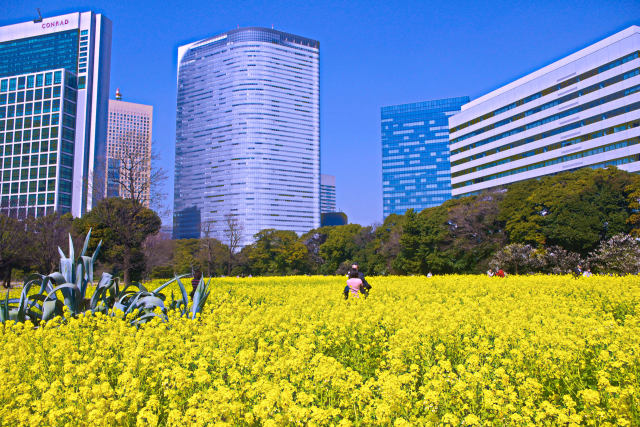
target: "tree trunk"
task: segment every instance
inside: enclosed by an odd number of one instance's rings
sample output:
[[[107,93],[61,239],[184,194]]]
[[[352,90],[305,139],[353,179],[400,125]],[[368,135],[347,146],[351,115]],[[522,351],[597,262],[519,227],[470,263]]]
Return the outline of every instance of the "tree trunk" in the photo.
[[[123,271],[124,281],[127,286],[131,283],[130,277],[131,263],[131,253],[129,249],[130,248],[126,248],[124,252],[123,261]]]

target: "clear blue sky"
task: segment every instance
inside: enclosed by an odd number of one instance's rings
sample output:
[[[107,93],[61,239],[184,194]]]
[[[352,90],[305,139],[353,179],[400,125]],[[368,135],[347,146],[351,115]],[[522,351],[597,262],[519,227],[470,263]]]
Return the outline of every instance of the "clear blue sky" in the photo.
[[[103,13],[113,21],[111,93],[120,88],[126,100],[154,105],[154,143],[162,157],[161,163],[171,176],[166,191],[172,199],[175,128],[176,74],[177,46],[241,26],[270,27],[319,40],[321,48],[321,172],[336,175],[338,208],[346,212],[351,222],[366,225],[382,221],[380,118],[380,106],[466,95],[475,98],[631,25],[640,23],[640,0],[517,1],[387,1],[365,0],[337,1],[224,0],[160,1],[102,1],[50,0],[45,2],[3,1],[0,26],[33,19],[39,6],[44,17],[70,12],[92,10]]]

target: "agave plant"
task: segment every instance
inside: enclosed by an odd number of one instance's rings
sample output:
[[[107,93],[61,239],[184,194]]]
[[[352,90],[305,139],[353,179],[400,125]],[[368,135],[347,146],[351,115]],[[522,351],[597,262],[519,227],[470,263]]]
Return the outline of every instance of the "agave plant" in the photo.
[[[47,275],[33,274],[25,282],[19,299],[9,299],[8,291],[5,301],[0,301],[0,322],[11,320],[22,322],[29,320],[35,324],[60,316],[64,317],[64,308],[67,308],[70,316],[76,316],[81,313],[89,311],[93,313],[99,312],[111,316],[121,316],[137,326],[147,322],[156,317],[166,322],[168,310],[180,310],[180,315],[194,319],[202,310],[209,294],[210,280],[206,284],[202,278],[193,296],[193,302],[189,311],[189,298],[181,279],[187,275],[177,276],[152,291],[148,291],[141,283],[132,283],[121,288],[119,279],[107,273],[103,274],[95,289],[91,298],[86,298],[87,289],[93,282],[93,269],[102,241],[91,256],[86,255],[91,233],[90,230],[85,239],[83,248],[79,256],[75,258],[73,243],[69,235],[69,257],[65,256],[64,252],[59,248],[59,252],[61,256],[60,271]],[[173,296],[169,307],[165,306],[165,296],[160,292],[174,282],[178,283],[183,298],[176,300]],[[39,292],[29,295],[30,291],[34,286],[39,286]],[[58,294],[62,295],[62,300],[58,298]]]
[[[47,276],[36,274],[31,275],[25,282],[19,299],[8,299],[8,293],[0,312],[0,321],[13,320],[21,322],[29,320],[36,324],[42,321],[46,321],[56,316],[63,316],[64,306],[68,308],[70,315],[75,316],[86,309],[85,298],[88,285],[93,282],[93,266],[102,242],[100,242],[91,257],[85,255],[88,247],[91,232],[90,230],[85,239],[84,245],[79,257],[75,260],[73,242],[69,234],[69,258],[59,247],[59,252],[61,256],[60,267],[61,272],[55,272]],[[100,283],[111,281],[111,275],[104,273]],[[29,295],[30,291],[35,286],[39,286],[38,294]],[[59,292],[62,296],[62,302],[58,297]]]

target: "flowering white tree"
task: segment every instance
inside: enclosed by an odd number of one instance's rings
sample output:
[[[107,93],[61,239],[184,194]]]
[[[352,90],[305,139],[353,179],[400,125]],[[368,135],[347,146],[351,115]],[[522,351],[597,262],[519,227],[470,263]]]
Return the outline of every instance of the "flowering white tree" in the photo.
[[[618,234],[605,241],[601,242],[600,246],[589,255],[589,263],[598,273],[607,273],[624,275],[629,274],[638,274],[640,271],[640,244],[636,238],[626,234]]]
[[[513,243],[506,246],[495,253],[489,263],[489,266],[493,269],[502,269],[510,273],[517,274],[540,271],[545,265],[543,255],[530,245],[526,245],[517,243]]]

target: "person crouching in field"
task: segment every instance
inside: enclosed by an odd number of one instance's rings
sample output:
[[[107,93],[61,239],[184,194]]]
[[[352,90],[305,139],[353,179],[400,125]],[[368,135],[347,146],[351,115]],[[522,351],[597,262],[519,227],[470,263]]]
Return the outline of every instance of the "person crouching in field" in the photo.
[[[359,274],[357,270],[351,269],[348,274],[347,285],[344,290],[344,296],[346,300],[350,295],[355,298],[359,298],[359,294],[363,292],[363,287],[362,289],[363,284],[362,280],[359,278]]]

